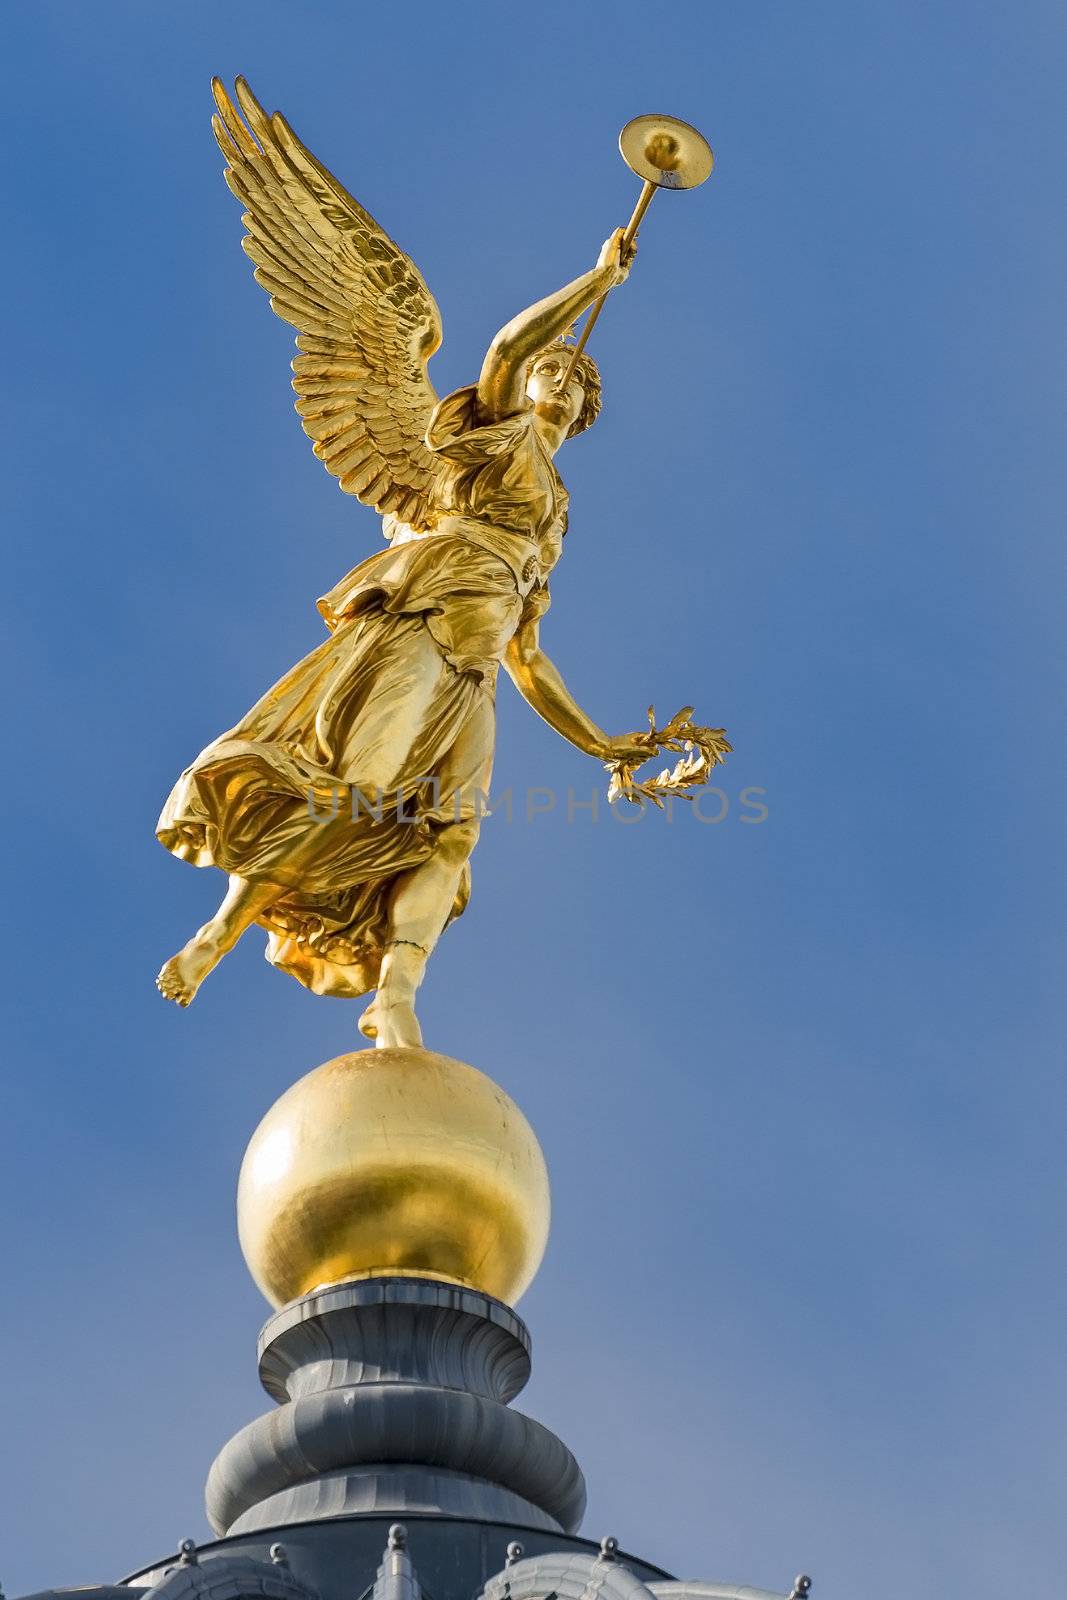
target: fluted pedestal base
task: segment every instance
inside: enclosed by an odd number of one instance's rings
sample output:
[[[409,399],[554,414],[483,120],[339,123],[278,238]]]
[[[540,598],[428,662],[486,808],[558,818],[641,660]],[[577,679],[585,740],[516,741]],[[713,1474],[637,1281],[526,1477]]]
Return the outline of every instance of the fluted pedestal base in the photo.
[[[390,1516],[426,1512],[568,1533],[577,1530],[585,1505],[585,1484],[575,1458],[552,1432],[507,1406],[530,1377],[529,1336],[523,1322],[506,1305],[480,1292],[425,1278],[379,1277],[318,1290],[283,1308],[267,1323],[260,1340],[260,1377],[279,1408],[243,1428],[220,1452],[207,1479],[207,1514],[213,1528],[222,1535],[359,1512]]]

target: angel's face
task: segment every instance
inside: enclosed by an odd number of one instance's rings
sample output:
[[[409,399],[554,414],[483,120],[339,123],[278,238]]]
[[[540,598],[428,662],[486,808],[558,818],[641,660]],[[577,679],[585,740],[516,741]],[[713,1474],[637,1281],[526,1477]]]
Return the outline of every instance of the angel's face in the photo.
[[[580,415],[584,401],[584,390],[576,376],[571,378],[564,389],[559,386],[561,377],[569,360],[568,354],[548,350],[536,359],[527,378],[526,392],[538,416],[565,433]]]

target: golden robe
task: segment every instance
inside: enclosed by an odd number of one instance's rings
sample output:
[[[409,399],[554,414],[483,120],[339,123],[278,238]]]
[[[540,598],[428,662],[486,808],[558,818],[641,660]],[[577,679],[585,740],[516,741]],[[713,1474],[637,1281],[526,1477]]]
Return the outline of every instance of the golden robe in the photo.
[[[548,609],[547,576],[560,555],[568,499],[530,410],[481,426],[473,386],[442,399],[433,411],[425,441],[440,463],[432,492],[433,532],[404,536],[360,564],[318,603],[330,636],[268,691],[236,726],[212,742],[180,777],[163,808],[156,834],[168,850],[195,864],[285,886],[285,893],[259,920],[269,933],[267,959],[319,994],[357,996],[376,986],[388,926],[388,906],[396,878],[431,857],[441,826],[484,812],[492,771],[497,670],[507,645],[522,622]],[[451,916],[460,915],[470,894],[467,867]]]

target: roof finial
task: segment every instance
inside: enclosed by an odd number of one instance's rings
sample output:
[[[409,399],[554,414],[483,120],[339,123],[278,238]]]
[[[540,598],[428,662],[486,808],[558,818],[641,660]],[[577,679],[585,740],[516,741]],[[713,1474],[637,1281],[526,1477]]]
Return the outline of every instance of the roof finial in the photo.
[[[795,1578],[793,1588],[788,1600],[807,1600],[812,1586],[812,1580],[810,1576],[800,1574]]]
[[[388,1548],[392,1550],[402,1550],[406,1548],[407,1536],[407,1529],[402,1523],[395,1523],[389,1527],[388,1538]]]
[[[286,1568],[289,1568],[289,1561],[286,1549],[281,1543],[276,1542],[271,1545],[269,1549],[269,1556],[272,1564]]]
[[[524,1554],[524,1547],[519,1541],[513,1541],[508,1544],[506,1551],[506,1568],[509,1568],[521,1560]]]
[[[181,1540],[178,1548],[179,1566],[186,1566],[198,1564],[197,1545],[192,1539],[186,1538]]]
[[[600,1543],[600,1550],[598,1559],[605,1561],[614,1561],[619,1547],[619,1540],[613,1536],[605,1536]]]

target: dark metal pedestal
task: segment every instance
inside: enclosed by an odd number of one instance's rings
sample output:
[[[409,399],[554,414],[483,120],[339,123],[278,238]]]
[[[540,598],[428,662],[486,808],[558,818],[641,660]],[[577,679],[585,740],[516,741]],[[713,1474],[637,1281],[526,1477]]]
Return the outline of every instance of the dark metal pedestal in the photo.
[[[279,1408],[246,1426],[223,1448],[212,1467],[207,1484],[207,1514],[215,1532],[232,1535],[354,1513],[403,1517],[428,1514],[572,1534],[580,1524],[586,1501],[584,1479],[572,1454],[552,1432],[507,1406],[530,1376],[529,1337],[523,1322],[506,1305],[478,1292],[428,1279],[382,1277],[345,1284],[313,1293],[279,1311],[267,1324],[260,1339],[260,1377]]]

